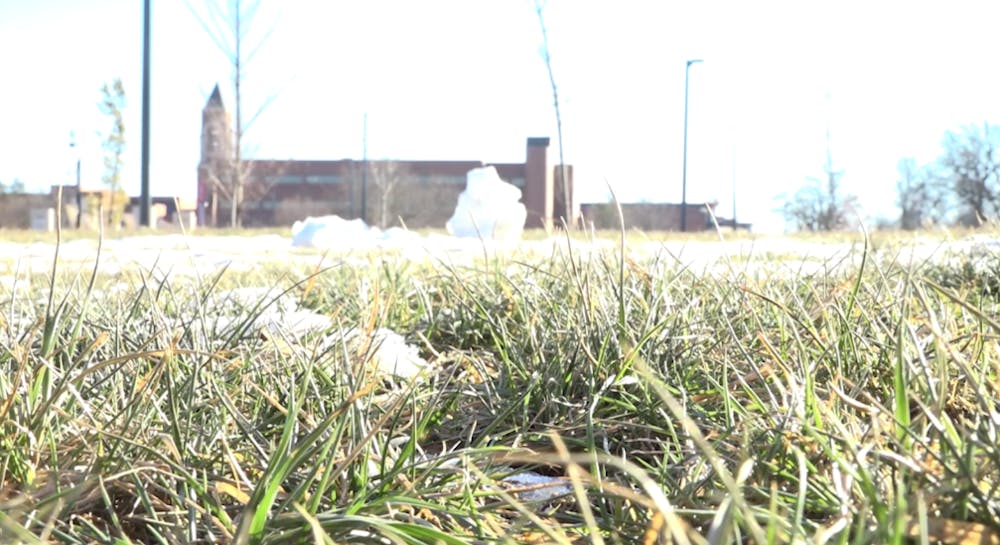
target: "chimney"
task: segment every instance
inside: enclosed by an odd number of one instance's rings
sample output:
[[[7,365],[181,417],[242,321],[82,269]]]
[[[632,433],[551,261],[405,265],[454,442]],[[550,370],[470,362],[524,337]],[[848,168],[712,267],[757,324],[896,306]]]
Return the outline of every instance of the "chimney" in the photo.
[[[548,150],[550,141],[549,137],[529,137],[527,141],[527,147],[525,169],[525,183],[523,197],[523,201],[527,210],[526,228],[540,228],[551,229],[553,218],[553,173],[548,161]]]

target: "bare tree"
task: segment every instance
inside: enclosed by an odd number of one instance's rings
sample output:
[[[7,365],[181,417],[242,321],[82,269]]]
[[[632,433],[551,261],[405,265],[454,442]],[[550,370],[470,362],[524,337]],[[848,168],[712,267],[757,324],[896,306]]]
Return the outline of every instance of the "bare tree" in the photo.
[[[17,178],[13,178],[15,179],[9,184],[7,184],[0,182],[0,194],[22,194],[26,192],[26,190],[24,182]]]
[[[1000,212],[1000,156],[998,156],[998,140],[1000,133],[996,128],[984,123],[981,128],[977,126],[968,126],[959,133],[951,132],[946,134],[944,145],[945,151],[940,161],[944,175],[950,184],[955,198],[960,208],[957,219],[960,224],[970,226],[979,226],[989,218]]]
[[[404,182],[405,173],[403,168],[398,162],[390,160],[367,161],[367,181],[373,189],[374,202],[375,212],[374,216],[378,227],[387,228],[395,219],[397,212],[394,202],[400,185]]]
[[[121,173],[126,142],[125,137],[125,128],[122,111],[126,104],[126,100],[124,88],[120,78],[116,78],[111,85],[106,84],[101,88],[102,100],[98,105],[101,112],[111,118],[111,129],[104,137],[103,141],[105,174],[102,179],[104,184],[110,191],[110,198],[108,214],[109,225],[120,226],[128,200],[127,194],[123,191],[121,183]]]
[[[808,178],[809,184],[799,190],[792,198],[787,201],[780,210],[787,222],[792,224],[796,230],[817,231],[829,231],[842,229],[850,226],[850,216],[857,208],[857,197],[851,194],[843,195],[840,189],[840,179],[844,173],[833,169],[829,130],[827,130],[827,142],[825,172],[825,179]]]
[[[569,230],[574,227],[575,218],[572,200],[572,189],[567,178],[568,174],[564,157],[560,104],[556,82],[552,66],[551,54],[547,38],[547,29],[543,15],[544,6],[541,0],[535,0],[534,5],[541,29],[542,37],[542,54],[548,72],[550,84],[553,96],[553,103],[556,120],[559,161],[559,174],[556,179],[557,191],[561,190],[563,196],[564,210],[562,211],[566,226]]]
[[[243,90],[246,69],[251,60],[273,31],[273,26],[259,38],[250,43],[250,28],[260,6],[260,0],[208,0],[206,4],[207,16],[203,16],[188,3],[188,7],[232,67],[232,81],[234,96],[235,123],[233,129],[233,155],[230,165],[211,176],[214,191],[224,196],[230,203],[230,225],[238,228],[242,223],[241,213],[246,197],[246,187],[250,174],[248,164],[243,159],[246,154],[244,136],[254,122],[275,97],[274,94],[262,103],[252,116],[244,117]]]
[[[272,193],[282,182],[287,176],[304,180],[305,176],[287,175],[293,163],[289,160],[244,161],[242,167],[246,181],[243,186],[243,193],[240,205],[240,224],[251,224],[255,225],[270,224],[274,223],[274,209],[263,205],[268,201],[272,202],[281,200],[280,196]]]
[[[825,184],[819,178],[809,178],[810,183],[796,192],[794,196],[786,202],[780,210],[786,221],[791,224],[795,230],[814,231],[830,231],[842,229],[849,226],[849,214],[855,209],[856,199],[853,195],[841,196],[838,189],[837,173],[829,173]]]
[[[915,230],[926,226],[943,222],[947,213],[947,188],[938,173],[931,166],[919,167],[913,158],[904,158],[897,164],[897,202],[900,209],[899,228],[906,230]]]

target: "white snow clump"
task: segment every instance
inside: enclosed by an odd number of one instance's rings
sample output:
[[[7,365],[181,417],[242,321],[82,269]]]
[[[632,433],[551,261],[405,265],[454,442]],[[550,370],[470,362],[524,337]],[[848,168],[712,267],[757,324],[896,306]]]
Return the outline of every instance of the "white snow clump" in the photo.
[[[493,166],[471,169],[467,175],[467,184],[465,189],[459,196],[457,205],[453,215],[447,222],[446,229],[452,235],[458,237],[472,237],[502,241],[518,241],[523,231],[526,218],[526,207],[520,202],[521,190],[515,186],[502,180]]]
[[[347,346],[356,351],[365,352],[369,355],[369,362],[382,373],[408,379],[418,376],[429,363],[419,355],[417,347],[407,343],[401,335],[388,328],[377,328],[366,335],[357,329],[339,332]],[[328,339],[335,339],[338,335],[331,335]]]
[[[326,249],[341,249],[383,247],[404,248],[421,238],[419,234],[397,227],[382,230],[377,227],[368,225],[361,219],[346,220],[336,215],[308,217],[303,221],[295,221],[292,227],[292,247],[308,247]]]

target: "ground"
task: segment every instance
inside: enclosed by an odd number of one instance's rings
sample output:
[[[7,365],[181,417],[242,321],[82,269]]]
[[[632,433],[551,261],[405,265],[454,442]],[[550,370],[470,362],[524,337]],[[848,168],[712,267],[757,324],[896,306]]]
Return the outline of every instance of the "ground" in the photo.
[[[533,233],[516,245],[451,240],[432,233],[362,248],[353,239],[326,249],[292,247],[288,232],[108,237],[70,235],[60,244],[40,238],[0,244],[0,513],[0,541],[89,543],[289,542],[440,543],[783,543],[994,542],[1000,478],[998,387],[998,249],[991,233],[845,234],[826,237],[716,237],[610,233],[549,237]]]

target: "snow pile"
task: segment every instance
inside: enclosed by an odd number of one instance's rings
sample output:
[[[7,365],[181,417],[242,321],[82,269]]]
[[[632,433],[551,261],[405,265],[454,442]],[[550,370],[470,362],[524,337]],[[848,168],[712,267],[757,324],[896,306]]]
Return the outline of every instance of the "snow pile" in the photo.
[[[333,248],[333,247],[352,246],[361,240],[367,240],[373,237],[372,231],[362,219],[347,220],[335,215],[316,217],[308,217],[303,221],[295,221],[292,227],[292,245],[298,247]]]
[[[426,360],[420,357],[416,346],[408,344],[402,336],[388,328],[378,328],[366,335],[359,330],[339,331],[339,335],[331,335],[328,339],[342,338],[344,343],[355,352],[368,357],[367,361],[382,373],[408,379],[417,376],[428,364]]]
[[[525,224],[526,212],[524,204],[520,202],[521,190],[514,186],[501,180],[494,166],[473,169],[467,173],[467,186],[460,195],[453,215],[446,224],[447,231],[455,237],[472,237],[505,241],[516,241],[520,239]]]
[[[296,247],[308,247],[325,249],[346,248],[391,247],[402,248],[421,238],[419,235],[405,229],[394,227],[384,230],[368,225],[361,219],[346,220],[336,215],[308,217],[303,221],[295,221],[292,227],[292,245]]]

